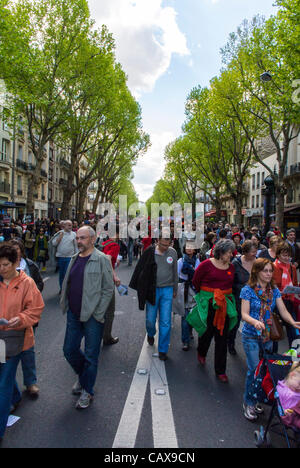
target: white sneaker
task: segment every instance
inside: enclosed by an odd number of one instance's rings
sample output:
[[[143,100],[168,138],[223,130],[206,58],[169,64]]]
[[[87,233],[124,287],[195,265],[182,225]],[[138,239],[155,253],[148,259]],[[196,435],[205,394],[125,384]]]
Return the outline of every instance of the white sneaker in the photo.
[[[93,399],[93,396],[88,393],[84,390],[82,390],[80,397],[77,402],[75,406],[78,409],[85,409],[89,407]]]
[[[245,418],[249,420],[250,421],[254,421],[258,419],[258,416],[255,410],[255,408],[254,406],[246,405],[244,402],[243,407],[243,409]]]
[[[83,390],[81,385],[79,381],[79,378],[75,383],[72,388],[72,394],[75,395],[80,395],[82,391]]]

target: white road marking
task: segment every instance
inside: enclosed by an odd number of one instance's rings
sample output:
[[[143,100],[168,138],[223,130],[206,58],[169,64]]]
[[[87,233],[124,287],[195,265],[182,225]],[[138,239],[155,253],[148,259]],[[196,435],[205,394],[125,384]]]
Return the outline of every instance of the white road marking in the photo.
[[[157,358],[153,358],[153,360],[150,377],[150,388],[151,394],[152,416],[154,448],[178,448],[178,445],[171,403],[165,367],[165,363]]]
[[[127,398],[112,448],[134,448],[145,397],[151,365],[152,354],[152,350],[148,345],[146,336],[134,376]],[[146,369],[148,373],[144,374],[137,373],[140,368]]]
[[[47,277],[43,278],[43,281],[44,283],[50,279],[50,277]]]
[[[165,363],[157,358],[153,352],[153,348],[148,345],[146,335],[132,382],[123,411],[119,425],[113,444],[113,448],[134,448],[145,398],[149,377],[150,379],[151,400],[152,412],[152,421],[154,448],[178,448],[178,444],[176,434],[172,409],[165,368]]]

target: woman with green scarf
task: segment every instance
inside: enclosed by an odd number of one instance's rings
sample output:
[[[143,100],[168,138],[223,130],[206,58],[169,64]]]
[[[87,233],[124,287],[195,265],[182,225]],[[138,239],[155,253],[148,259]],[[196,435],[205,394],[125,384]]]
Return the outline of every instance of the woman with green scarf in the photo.
[[[195,272],[193,279],[193,286],[198,294],[195,297],[197,306],[192,310],[186,319],[199,335],[198,346],[198,360],[201,365],[205,365],[206,358],[212,339],[215,338],[215,372],[218,379],[224,383],[228,383],[228,378],[226,374],[227,352],[227,341],[229,331],[233,329],[237,322],[237,314],[235,301],[232,291],[235,270],[231,262],[232,257],[235,250],[235,245],[230,239],[218,241],[214,249],[214,258],[207,259],[199,265]]]

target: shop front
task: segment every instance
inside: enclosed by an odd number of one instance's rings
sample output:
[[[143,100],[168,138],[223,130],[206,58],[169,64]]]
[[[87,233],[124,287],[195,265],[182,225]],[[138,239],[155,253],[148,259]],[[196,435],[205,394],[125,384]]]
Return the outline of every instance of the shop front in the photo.
[[[43,202],[35,201],[34,206],[34,216],[35,220],[37,219],[41,219],[49,217],[48,216],[48,203]]]
[[[244,227],[251,227],[255,226],[262,227],[263,225],[263,217],[264,213],[262,208],[251,208],[253,209],[249,209],[245,210],[245,213],[247,221],[245,222],[246,226]]]
[[[296,231],[296,236],[298,241],[300,241],[300,205],[298,204],[299,205],[295,205],[288,207],[287,206],[284,210],[284,231],[286,232],[287,229],[294,228]]]
[[[10,202],[6,200],[2,199],[0,199],[0,223],[10,223],[13,218],[14,220],[16,206],[14,202]]]

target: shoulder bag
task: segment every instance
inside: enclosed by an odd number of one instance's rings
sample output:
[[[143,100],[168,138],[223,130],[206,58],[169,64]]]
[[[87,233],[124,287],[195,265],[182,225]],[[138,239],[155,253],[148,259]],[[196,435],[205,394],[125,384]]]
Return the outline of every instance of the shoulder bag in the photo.
[[[282,341],[285,337],[284,333],[283,324],[281,319],[278,314],[274,313],[272,313],[272,324],[270,328],[270,339],[275,342]]]
[[[17,356],[19,354],[23,351],[25,335],[25,330],[0,330],[0,340],[4,341],[5,345],[5,349],[6,359]]]

